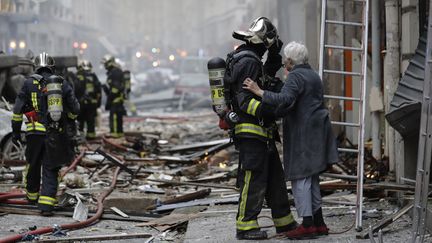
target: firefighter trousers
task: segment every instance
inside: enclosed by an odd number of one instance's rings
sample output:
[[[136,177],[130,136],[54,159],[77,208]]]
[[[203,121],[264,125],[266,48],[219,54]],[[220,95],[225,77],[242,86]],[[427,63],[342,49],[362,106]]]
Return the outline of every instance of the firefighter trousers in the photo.
[[[124,112],[123,110],[111,109],[110,112],[109,120],[110,130],[111,136],[115,137],[119,137],[123,136],[123,118]]]
[[[46,135],[38,134],[30,134],[26,136],[27,145],[26,150],[26,156],[28,163],[25,172],[25,185],[27,193],[27,197],[30,201],[35,202],[37,201],[40,209],[44,211],[51,211],[56,203],[56,196],[58,185],[58,176],[61,166],[53,166],[53,163],[47,159],[46,146]],[[42,171],[42,187],[41,184],[41,169]]]
[[[82,133],[84,130],[85,126],[87,127],[86,136],[88,138],[94,138],[96,137],[95,128],[97,112],[97,108],[89,105],[83,104],[81,107],[80,113],[77,119],[79,122],[79,129]]]
[[[45,156],[45,135],[41,134],[28,134],[26,137],[26,143],[27,143],[25,152],[27,163],[24,173],[24,184],[26,189],[27,199],[34,202],[39,198],[39,194],[41,178],[41,170],[42,162]]]
[[[247,138],[239,138],[238,142],[240,170],[238,176],[238,184],[240,188],[240,196],[236,224],[237,231],[243,231],[259,229],[257,218],[262,208],[265,199],[270,208],[274,224],[278,233],[285,231],[290,228],[295,221],[290,210],[290,205],[288,199],[288,194],[285,183],[283,170],[277,149],[273,141],[269,143],[264,142],[257,139]]]

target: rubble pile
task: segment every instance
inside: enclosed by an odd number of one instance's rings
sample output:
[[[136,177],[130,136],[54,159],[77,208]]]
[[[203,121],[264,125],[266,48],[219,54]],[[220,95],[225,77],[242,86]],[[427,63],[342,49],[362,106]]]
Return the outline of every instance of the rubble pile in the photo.
[[[137,117],[127,117],[125,125],[127,131],[124,138],[113,138],[102,136],[82,143],[79,147],[79,154],[73,163],[61,171],[62,180],[58,195],[59,201],[55,212],[56,216],[72,217],[75,222],[85,222],[102,210],[99,220],[113,220],[117,222],[132,222],[135,229],[139,229],[141,233],[127,233],[138,238],[152,238],[154,234],[142,234],[152,229],[161,232],[176,232],[175,235],[184,235],[186,222],[202,217],[204,210],[219,205],[236,205],[239,197],[236,181],[238,156],[228,135],[217,127],[217,118],[210,110],[192,113],[184,112],[178,114],[162,115],[141,114]],[[352,216],[356,201],[355,190],[355,173],[356,157],[342,154],[343,163],[339,164],[323,175],[321,184],[324,204],[340,210],[325,214],[330,217]],[[369,154],[367,160],[368,175],[365,185],[365,204],[379,202],[383,198],[391,198],[391,192],[412,192],[414,187],[391,183],[385,175],[385,169],[382,162],[374,161]],[[5,163],[0,170],[0,191],[5,192],[20,192],[23,188],[21,182],[24,165],[9,164]],[[0,212],[15,214],[38,215],[37,206],[24,204],[11,204],[20,200],[1,201],[1,192],[0,197]],[[365,217],[371,219],[370,224],[378,222],[372,231],[377,232],[386,225],[379,221],[384,217],[389,218],[395,213],[400,213],[406,209],[398,211],[390,206],[366,211]],[[125,239],[126,235],[101,235],[97,239]],[[99,208],[98,202],[104,193],[108,194],[103,200],[103,209]],[[81,240],[92,240],[87,236],[82,236]],[[349,225],[338,226],[350,230]],[[363,234],[361,238],[367,238],[370,234]],[[106,193],[114,185],[112,192]],[[51,236],[41,236],[47,240]],[[287,188],[292,188],[288,181]],[[75,235],[76,241],[81,239]],[[116,170],[120,170],[117,177]]]

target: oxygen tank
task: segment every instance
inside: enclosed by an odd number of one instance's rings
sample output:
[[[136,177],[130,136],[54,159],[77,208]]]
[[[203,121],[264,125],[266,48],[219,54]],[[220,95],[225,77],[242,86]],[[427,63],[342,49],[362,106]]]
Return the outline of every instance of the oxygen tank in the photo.
[[[60,76],[53,75],[48,78],[48,80],[46,86],[47,94],[47,98],[48,112],[52,121],[57,122],[60,120],[63,109],[62,90],[62,86],[63,80]]]
[[[224,82],[223,80],[225,72],[226,64],[223,59],[219,57],[216,57],[209,60],[208,63],[209,81],[211,94],[212,104],[213,109],[219,117],[224,117],[227,107],[225,100],[224,91]]]

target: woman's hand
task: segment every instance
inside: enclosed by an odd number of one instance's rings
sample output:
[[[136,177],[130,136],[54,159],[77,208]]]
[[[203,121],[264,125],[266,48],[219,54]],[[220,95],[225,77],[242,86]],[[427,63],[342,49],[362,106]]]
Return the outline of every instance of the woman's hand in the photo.
[[[251,79],[250,78],[246,78],[243,83],[243,88],[250,91],[256,95],[260,97],[262,97],[264,93],[264,91],[258,86],[256,82],[255,82]]]

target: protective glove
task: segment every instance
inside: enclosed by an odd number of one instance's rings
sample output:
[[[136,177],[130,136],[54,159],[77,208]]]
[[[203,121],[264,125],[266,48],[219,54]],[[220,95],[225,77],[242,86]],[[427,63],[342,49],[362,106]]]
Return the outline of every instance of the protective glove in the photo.
[[[13,133],[12,136],[12,143],[17,146],[21,146],[22,142],[21,135],[20,133]]]
[[[279,54],[282,48],[283,44],[282,40],[281,40],[278,38],[274,44],[268,49],[269,55],[275,55]]]

